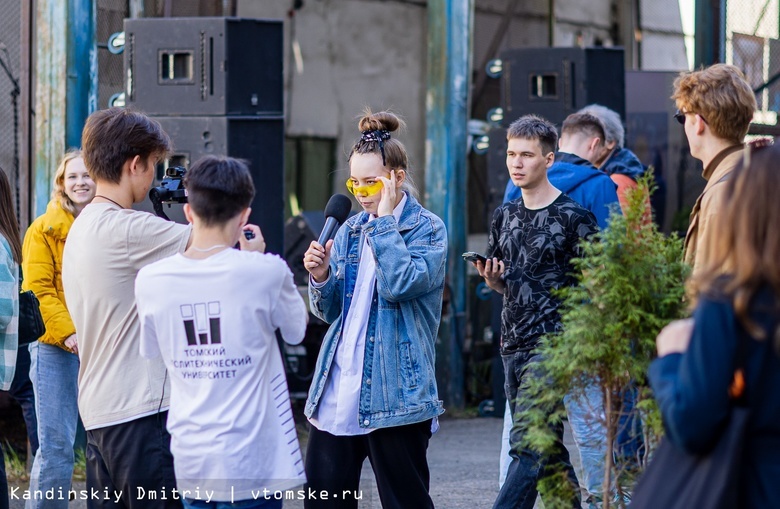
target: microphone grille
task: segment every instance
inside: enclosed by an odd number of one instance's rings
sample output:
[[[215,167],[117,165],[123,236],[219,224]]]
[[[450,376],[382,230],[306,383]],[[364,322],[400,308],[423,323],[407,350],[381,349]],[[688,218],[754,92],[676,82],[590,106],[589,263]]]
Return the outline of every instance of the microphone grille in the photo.
[[[352,207],[352,202],[348,197],[342,194],[335,194],[329,199],[324,212],[325,217],[332,217],[342,224],[348,217]]]

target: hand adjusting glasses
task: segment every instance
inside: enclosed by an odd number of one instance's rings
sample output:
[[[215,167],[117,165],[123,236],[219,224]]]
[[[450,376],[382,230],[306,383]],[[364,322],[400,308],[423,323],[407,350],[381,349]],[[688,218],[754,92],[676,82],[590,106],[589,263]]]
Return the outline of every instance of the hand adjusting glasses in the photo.
[[[375,182],[370,184],[360,185],[356,185],[354,181],[351,178],[346,181],[346,186],[349,192],[355,196],[362,197],[366,197],[374,195],[380,192],[383,186],[382,180],[378,180]]]

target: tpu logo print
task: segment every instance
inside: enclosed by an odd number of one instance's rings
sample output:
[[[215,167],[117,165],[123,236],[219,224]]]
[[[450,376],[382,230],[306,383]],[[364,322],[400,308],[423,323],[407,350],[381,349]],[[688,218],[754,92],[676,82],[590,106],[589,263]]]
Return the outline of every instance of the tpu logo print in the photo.
[[[213,302],[182,305],[180,308],[186,334],[188,346],[215,344],[221,344],[220,321],[220,304],[217,300]]]

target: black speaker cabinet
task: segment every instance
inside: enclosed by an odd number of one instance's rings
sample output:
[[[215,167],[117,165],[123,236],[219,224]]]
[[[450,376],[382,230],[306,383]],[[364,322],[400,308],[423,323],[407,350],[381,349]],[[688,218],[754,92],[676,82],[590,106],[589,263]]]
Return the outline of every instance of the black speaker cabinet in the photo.
[[[506,132],[506,128],[492,128],[488,134],[489,138],[489,147],[487,155],[486,153],[488,168],[487,177],[487,187],[488,191],[487,202],[489,213],[486,220],[488,231],[492,220],[493,212],[502,204],[504,194],[509,177],[506,161],[507,158],[506,153],[507,147]]]
[[[701,162],[692,157],[684,129],[674,118],[676,104],[670,97],[673,92],[673,83],[680,73],[668,71],[627,71],[626,76],[627,117],[626,128],[626,146],[634,152],[643,163],[652,167],[656,181],[657,189],[651,200],[656,220],[666,232],[675,231],[684,236],[686,231],[689,214],[706,182],[701,176],[702,168]]]
[[[285,225],[284,238],[284,257],[293,274],[296,285],[303,286],[308,285],[309,274],[303,264],[303,258],[311,242],[317,239],[325,224],[325,216],[323,211],[302,211],[299,215],[289,218]]]
[[[197,116],[216,115],[282,115],[283,109],[283,21],[254,19],[194,17],[190,18],[154,18],[126,19],[124,23],[125,37],[124,61],[126,105],[150,115],[168,116],[187,115]]]
[[[246,160],[251,172],[256,192],[251,208],[250,223],[257,224],[261,229],[267,245],[267,252],[283,254],[284,200],[284,125],[282,117],[269,118],[243,117],[154,117],[171,138],[174,145],[174,153],[166,163],[170,166],[180,165],[188,168],[201,157],[207,155],[226,155]],[[182,210],[182,205],[174,204],[163,209],[171,219],[180,222],[186,222]],[[151,203],[148,198],[137,209],[153,212]],[[164,177],[162,164],[158,169],[155,185]]]
[[[622,48],[600,48],[528,48],[507,50],[501,53],[503,64],[502,100],[504,111],[504,127],[525,114],[536,114],[560,126],[568,115],[591,103],[598,103],[619,113],[625,122],[625,95],[624,54]]]

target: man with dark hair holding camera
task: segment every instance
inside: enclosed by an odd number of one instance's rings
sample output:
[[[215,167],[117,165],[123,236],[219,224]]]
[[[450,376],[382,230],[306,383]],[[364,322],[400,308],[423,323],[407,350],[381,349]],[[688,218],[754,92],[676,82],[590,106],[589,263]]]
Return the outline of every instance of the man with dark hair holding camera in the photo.
[[[161,356],[170,374],[172,395],[168,426],[171,433],[171,449],[174,456],[178,491],[183,492],[185,508],[215,508],[219,502],[245,501],[254,508],[275,508],[283,506],[277,495],[306,481],[281,358],[274,331],[278,328],[286,342],[298,345],[305,335],[307,308],[293,281],[293,276],[282,257],[263,253],[265,246],[258,226],[246,225],[255,188],[245,163],[228,157],[207,156],[196,162],[183,179],[190,199],[183,212],[193,226],[192,245],[182,254],[178,254],[142,268],[135,283],[136,300],[141,323],[141,355],[151,359]],[[251,240],[244,237],[245,228],[255,234]],[[231,248],[239,241],[241,250]]]
[[[184,250],[190,240],[190,227],[163,220],[148,213],[133,210],[130,206],[143,200],[153,182],[156,164],[171,150],[170,140],[157,122],[140,113],[118,108],[96,111],[87,119],[82,136],[83,157],[90,176],[96,184],[96,197],[79,215],[70,230],[64,251],[62,276],[66,300],[79,338],[79,409],[87,434],[87,488],[99,491],[98,496],[88,498],[88,507],[160,508],[182,506],[175,498],[149,500],[138,496],[143,492],[170,490],[176,485],[166,426],[169,393],[163,361],[142,359],[139,351],[140,325],[134,298],[134,284],[137,273],[143,266]]]

